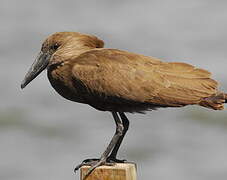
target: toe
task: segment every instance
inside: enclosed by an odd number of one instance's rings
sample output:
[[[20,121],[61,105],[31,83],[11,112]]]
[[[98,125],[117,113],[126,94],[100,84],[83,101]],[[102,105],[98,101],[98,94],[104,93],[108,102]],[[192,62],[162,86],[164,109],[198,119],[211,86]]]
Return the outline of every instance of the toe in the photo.
[[[94,163],[99,161],[101,159],[94,158],[92,159],[86,159],[82,162],[85,163]]]
[[[107,160],[107,162],[114,163],[124,163],[128,160],[122,160],[112,157],[108,157]]]
[[[76,170],[77,171],[83,166],[93,166],[93,165],[98,163],[100,160],[101,159],[97,159],[93,158],[94,159],[86,159],[81,162],[83,163],[81,163],[75,167],[74,171],[76,174]]]
[[[91,166],[88,170],[83,179],[84,180],[98,167],[103,165],[106,164],[106,159],[103,158],[102,157],[99,161],[92,165]]]

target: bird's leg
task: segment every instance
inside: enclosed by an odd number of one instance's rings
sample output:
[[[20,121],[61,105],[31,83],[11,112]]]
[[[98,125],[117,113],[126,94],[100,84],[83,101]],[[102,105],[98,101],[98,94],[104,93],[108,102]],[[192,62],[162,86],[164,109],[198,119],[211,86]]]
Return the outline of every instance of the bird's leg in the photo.
[[[122,135],[117,142],[117,143],[113,149],[109,157],[108,156],[108,161],[118,162],[121,163],[127,160],[120,160],[116,158],[119,148],[127,131],[129,127],[129,121],[125,114],[123,112],[119,112],[119,114],[121,118],[124,129]]]
[[[109,164],[111,163],[107,163],[107,160],[108,156],[113,148],[114,148],[117,143],[119,139],[123,134],[124,128],[122,123],[116,112],[112,112],[113,117],[115,121],[116,127],[116,131],[111,141],[107,147],[106,149],[101,156],[101,158],[93,161],[92,159],[90,160],[86,160],[81,163],[81,164],[76,167],[74,171],[76,172],[78,169],[84,165],[88,165],[91,166],[84,177],[84,180],[90,175],[95,168],[104,164]]]

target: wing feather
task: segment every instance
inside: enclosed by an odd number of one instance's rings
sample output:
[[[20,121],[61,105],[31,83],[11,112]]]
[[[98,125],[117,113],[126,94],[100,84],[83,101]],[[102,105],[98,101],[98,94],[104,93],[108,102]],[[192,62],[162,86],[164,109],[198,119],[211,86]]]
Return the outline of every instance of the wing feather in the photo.
[[[217,82],[212,79],[210,79],[211,73],[205,70],[197,68],[191,65],[185,63],[171,62],[163,62],[158,59],[114,49],[103,49],[99,50],[92,50],[81,55],[74,60],[74,65],[72,72],[75,78],[80,80],[91,91],[102,93],[108,96],[115,96],[130,100],[155,104],[171,106],[180,106],[190,104],[196,104],[200,102],[202,98],[209,97],[217,92]]]

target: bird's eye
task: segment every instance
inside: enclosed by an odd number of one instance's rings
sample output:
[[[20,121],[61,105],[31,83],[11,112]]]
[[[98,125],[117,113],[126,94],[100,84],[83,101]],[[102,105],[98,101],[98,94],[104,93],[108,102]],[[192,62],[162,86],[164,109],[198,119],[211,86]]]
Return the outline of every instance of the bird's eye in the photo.
[[[58,49],[59,45],[57,44],[55,44],[51,46],[51,49],[56,50]]]

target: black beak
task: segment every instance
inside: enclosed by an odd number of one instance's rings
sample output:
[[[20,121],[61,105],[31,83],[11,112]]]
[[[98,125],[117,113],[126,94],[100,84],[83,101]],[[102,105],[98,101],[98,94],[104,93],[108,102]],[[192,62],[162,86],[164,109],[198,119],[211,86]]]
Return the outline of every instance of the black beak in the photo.
[[[34,62],[25,76],[25,77],[21,84],[21,88],[23,89],[28,84],[42,72],[47,66],[49,62],[50,57],[49,53],[44,53],[41,51]]]

